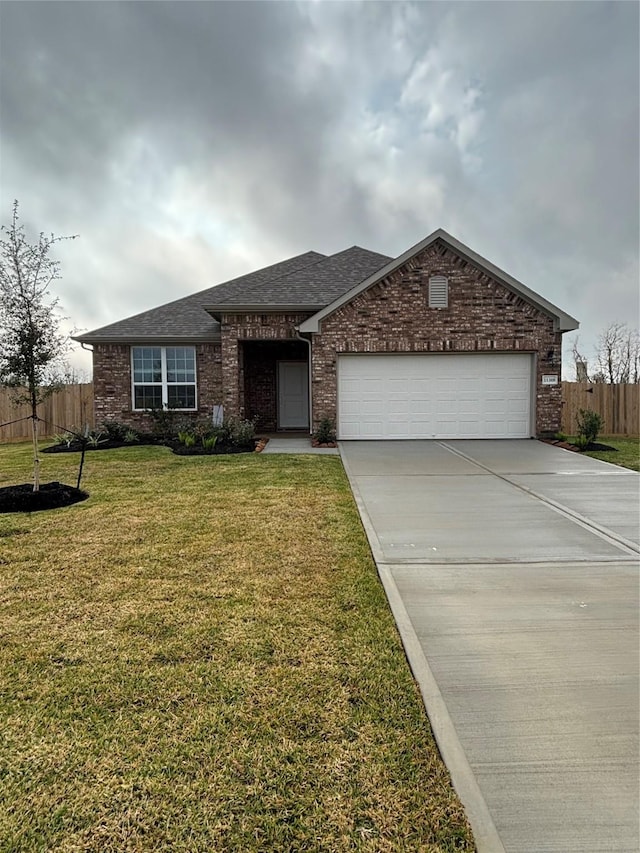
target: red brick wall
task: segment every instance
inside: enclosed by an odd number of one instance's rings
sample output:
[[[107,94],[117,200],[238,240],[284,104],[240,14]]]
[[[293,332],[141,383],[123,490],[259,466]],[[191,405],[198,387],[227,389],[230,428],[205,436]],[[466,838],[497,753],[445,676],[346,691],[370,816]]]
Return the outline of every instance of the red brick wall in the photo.
[[[313,400],[314,428],[323,416],[336,420],[336,366],[338,353],[429,352],[530,352],[536,354],[536,433],[543,434],[559,431],[561,419],[561,385],[541,386],[542,373],[560,374],[561,334],[554,330],[554,321],[438,241],[383,280],[325,319],[320,332],[313,336]],[[199,413],[210,415],[213,404],[223,403],[226,416],[250,417],[265,411],[261,429],[275,428],[275,365],[256,364],[256,355],[243,342],[293,342],[297,337],[295,329],[309,314],[222,315],[221,322],[222,344],[197,344],[198,393]],[[148,416],[131,410],[130,349],[128,345],[94,345],[95,423],[109,418],[141,427],[148,425]],[[429,309],[427,301],[428,278],[432,275],[446,275],[449,281],[449,308]],[[253,377],[245,381],[246,371]]]
[[[241,341],[289,341],[298,339],[295,329],[310,315],[306,314],[257,314],[223,315],[221,319],[222,351],[222,381],[225,416],[248,417],[247,401],[245,401],[245,370],[244,351]],[[263,430],[269,428],[262,425]]]
[[[328,416],[335,421],[337,397],[336,366],[338,353],[451,352],[531,352],[537,354],[536,411],[535,433],[542,434],[559,431],[561,421],[561,385],[541,386],[542,373],[560,374],[561,334],[556,332],[551,318],[511,292],[470,263],[457,256],[447,247],[437,241],[379,283],[359,295],[323,321],[320,333],[314,335],[312,379],[314,428],[322,417]],[[428,278],[433,275],[445,275],[449,281],[449,307],[440,309],[428,308]]]
[[[94,344],[93,352],[94,400],[95,423],[98,428],[104,420],[114,420],[139,429],[150,429],[152,419],[144,412],[136,412],[132,410],[131,364],[130,345],[114,344]],[[213,405],[219,405],[222,400],[221,373],[221,349],[219,344],[196,344],[196,368],[197,372],[198,412],[186,413],[198,417],[211,415]]]
[[[257,429],[264,431],[275,431],[277,427],[277,396],[278,392],[277,365],[280,360],[298,360],[308,362],[308,344],[298,340],[287,341],[244,341],[240,344],[243,354],[244,378],[244,416],[255,421]]]

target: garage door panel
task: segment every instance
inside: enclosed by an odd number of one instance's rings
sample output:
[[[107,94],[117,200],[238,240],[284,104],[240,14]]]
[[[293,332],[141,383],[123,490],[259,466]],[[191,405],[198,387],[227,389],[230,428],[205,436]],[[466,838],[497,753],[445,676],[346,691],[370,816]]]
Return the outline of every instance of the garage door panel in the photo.
[[[524,416],[528,415],[529,407],[526,400],[514,399],[513,398],[506,401],[506,409],[509,414],[520,414]]]
[[[373,421],[366,421],[360,424],[360,433],[362,437],[367,438],[381,434],[383,430],[383,421]]]
[[[387,437],[392,438],[402,438],[407,439],[411,437],[408,424],[406,421],[401,423],[390,423],[387,427]]]
[[[522,438],[531,436],[531,387],[532,357],[526,354],[432,355],[363,355],[340,355],[338,369],[339,402],[338,432],[340,438]]]
[[[495,414],[497,415],[505,412],[505,403],[504,399],[498,398],[486,398],[483,403],[484,414],[488,416]]]
[[[409,410],[412,415],[428,415],[432,413],[433,409],[433,403],[428,399],[415,399],[409,402]]]

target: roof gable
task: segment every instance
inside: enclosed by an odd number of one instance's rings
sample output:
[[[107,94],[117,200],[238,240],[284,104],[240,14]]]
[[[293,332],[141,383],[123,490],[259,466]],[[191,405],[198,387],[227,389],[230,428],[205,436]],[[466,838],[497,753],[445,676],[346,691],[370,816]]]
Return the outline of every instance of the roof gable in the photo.
[[[461,257],[469,261],[513,292],[554,318],[558,324],[560,331],[569,331],[578,328],[579,322],[569,315],[457,240],[442,229],[438,229],[430,235],[343,294],[302,323],[300,327],[301,332],[312,333],[320,331],[320,325],[323,319],[331,314],[363,292],[388,276],[426,248],[439,240],[449,247]]]

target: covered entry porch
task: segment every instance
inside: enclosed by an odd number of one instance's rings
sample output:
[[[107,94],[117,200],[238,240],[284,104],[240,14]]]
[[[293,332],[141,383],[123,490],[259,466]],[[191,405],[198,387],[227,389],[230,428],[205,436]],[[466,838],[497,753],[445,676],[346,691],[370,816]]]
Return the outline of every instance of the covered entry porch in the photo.
[[[240,343],[241,352],[243,405],[245,418],[254,419],[258,430],[266,431],[308,430],[310,425],[309,414],[309,357],[308,346],[300,340],[279,340],[275,341],[244,341]]]

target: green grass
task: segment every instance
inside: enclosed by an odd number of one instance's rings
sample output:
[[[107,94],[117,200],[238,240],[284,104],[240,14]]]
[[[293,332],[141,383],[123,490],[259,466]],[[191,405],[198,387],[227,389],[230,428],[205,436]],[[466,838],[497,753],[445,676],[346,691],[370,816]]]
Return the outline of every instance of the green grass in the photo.
[[[627,437],[599,436],[596,440],[597,443],[605,444],[615,448],[615,451],[585,451],[585,455],[597,459],[623,467],[629,468],[636,471],[640,471],[640,439],[637,437]]]
[[[377,576],[339,458],[322,456],[177,457],[164,448],[146,447],[87,453],[85,486],[91,499],[60,511],[0,516],[0,850],[7,851],[341,851],[454,851],[475,849],[468,824],[435,744]],[[29,448],[25,444],[0,447],[0,486],[29,481]],[[42,479],[75,483],[77,454],[43,455]]]

